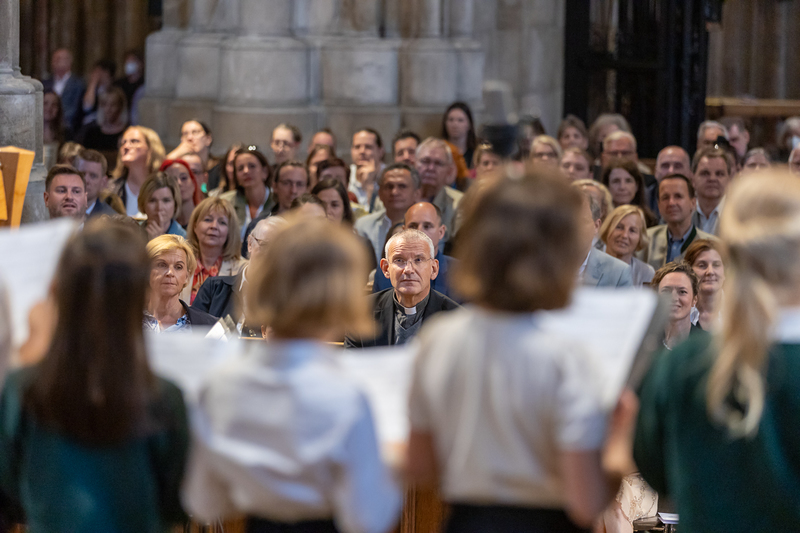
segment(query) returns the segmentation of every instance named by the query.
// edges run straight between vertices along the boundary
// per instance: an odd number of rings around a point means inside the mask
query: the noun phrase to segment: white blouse
[[[419,334],[420,350],[414,371],[410,404],[412,430],[433,434],[440,471],[443,496],[449,502],[506,504],[561,509],[565,504],[558,460],[561,451],[598,450],[604,441],[605,421],[598,394],[587,372],[589,365],[581,364],[583,352],[569,341],[541,331],[530,313],[501,313],[470,306],[432,318]]]
[[[268,344],[253,343],[242,356],[224,366],[203,387],[199,396],[199,406],[193,414],[195,443],[184,484],[184,504],[191,515],[210,521],[236,512],[283,522],[333,518],[340,531],[351,533],[375,533],[388,531],[399,517],[401,495],[380,455],[373,421],[365,395],[341,372],[330,347],[316,342],[294,341]]]

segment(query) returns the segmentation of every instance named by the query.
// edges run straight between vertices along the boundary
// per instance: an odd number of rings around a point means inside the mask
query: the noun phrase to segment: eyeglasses
[[[283,148],[290,148],[295,145],[294,144],[294,143],[288,141],[282,140],[272,140],[270,144],[274,147]]]
[[[426,263],[432,259],[430,258],[425,259],[421,258],[415,258],[410,260],[406,260],[398,258],[392,260],[391,264],[397,268],[404,270],[410,264],[414,270],[419,270]]]
[[[423,158],[418,161],[421,166],[425,167],[429,166],[433,166],[437,168],[442,168],[447,166],[447,162],[440,160],[433,159],[427,158]]]

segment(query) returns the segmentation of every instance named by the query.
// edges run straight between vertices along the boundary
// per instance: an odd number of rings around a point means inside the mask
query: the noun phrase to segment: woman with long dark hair
[[[442,123],[442,138],[456,146],[463,157],[468,168],[472,168],[474,151],[477,145],[473,116],[470,108],[465,102],[455,102],[449,106],[443,116]]]
[[[158,532],[183,519],[178,493],[188,446],[186,413],[181,393],[172,383],[155,377],[149,368],[142,327],[142,316],[148,284],[149,263],[143,238],[136,228],[104,220],[91,221],[65,247],[52,289],[58,316],[52,342],[43,360],[34,366],[23,368],[8,376],[0,400],[0,491],[23,508],[29,532]]]

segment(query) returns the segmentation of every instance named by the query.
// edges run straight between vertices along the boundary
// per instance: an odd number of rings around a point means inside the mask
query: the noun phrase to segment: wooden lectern
[[[0,147],[0,188],[0,227],[19,227],[21,221],[23,206],[35,153],[31,151],[11,146]]]

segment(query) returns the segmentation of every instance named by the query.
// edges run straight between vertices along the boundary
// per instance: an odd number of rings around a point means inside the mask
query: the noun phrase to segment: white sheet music
[[[654,291],[643,289],[608,289],[580,288],[574,293],[571,305],[564,310],[536,313],[542,327],[562,335],[583,345],[590,359],[587,363],[593,366],[604,405],[612,409],[621,391],[657,306],[658,298]]]
[[[4,279],[7,286],[13,324],[14,343],[19,345],[28,337],[28,315],[34,304],[46,297],[62,251],[67,241],[77,227],[77,223],[72,219],[63,218],[41,223],[23,225],[17,229],[0,229],[0,276]]]

